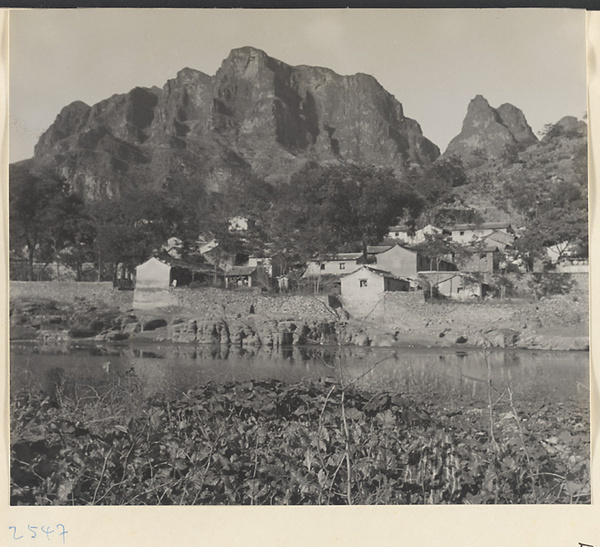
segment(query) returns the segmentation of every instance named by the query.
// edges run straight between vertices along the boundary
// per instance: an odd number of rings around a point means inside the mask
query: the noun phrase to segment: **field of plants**
[[[434,395],[407,397],[395,392],[372,392],[334,378],[294,383],[266,380],[197,386],[184,393],[144,398],[133,370],[116,381],[94,386],[70,380],[57,368],[51,390],[25,390],[11,395],[11,505],[48,505],[339,504],[467,504],[590,503],[589,432],[589,408],[574,400],[556,404],[513,400],[512,390],[489,389],[488,402],[459,401],[447,406]]]

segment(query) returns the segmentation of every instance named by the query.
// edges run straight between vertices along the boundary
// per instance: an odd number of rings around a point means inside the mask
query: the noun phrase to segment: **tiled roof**
[[[355,260],[361,257],[363,253],[339,253],[328,257],[320,258],[322,259],[316,258],[312,259],[312,262],[316,262],[320,261],[325,262],[337,261],[350,260]]]
[[[378,254],[387,251],[393,247],[395,245],[386,245],[382,246],[381,245],[377,246],[367,246],[367,253],[370,254]]]
[[[473,230],[490,229],[494,230],[497,229],[507,229],[512,225],[508,222],[496,222],[494,223],[470,224],[458,224],[447,228],[448,230],[455,231]]]
[[[253,266],[236,266],[225,272],[225,276],[229,277],[234,276],[244,276],[251,275],[255,270],[256,272],[257,267]]]
[[[397,276],[391,272],[378,269],[370,266],[365,265],[360,268],[341,277],[348,277],[351,275],[355,275],[363,269],[369,270],[379,276],[391,278],[405,281],[409,282],[409,280],[405,278]]]
[[[483,247],[472,246],[468,247],[465,247],[466,250],[475,253],[480,252],[478,253],[485,252],[494,252],[499,250],[497,246],[485,246]]]

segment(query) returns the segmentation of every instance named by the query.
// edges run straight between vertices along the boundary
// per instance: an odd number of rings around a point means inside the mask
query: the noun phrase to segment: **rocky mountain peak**
[[[308,162],[330,162],[347,161],[390,167],[400,174],[410,167],[426,167],[439,156],[439,149],[423,135],[418,123],[404,115],[402,105],[371,76],[364,74],[342,76],[327,68],[306,66],[292,66],[268,56],[264,51],[251,47],[241,47],[231,51],[213,77],[187,66],[160,88],[136,88],[125,94],[115,95],[92,106],[76,102],[64,109],[36,145],[34,161],[61,173],[72,185],[93,196],[101,195],[107,185],[115,192],[123,185],[134,184],[166,185],[173,180],[184,181],[214,191],[234,180],[247,180],[250,173],[274,183],[286,180]]]
[[[528,123],[523,113],[520,109],[509,103],[504,103],[496,110],[503,124],[508,128],[516,142],[526,147],[538,142],[538,140]]]
[[[482,95],[478,95],[470,101],[460,134],[451,140],[443,156],[458,155],[467,166],[474,166],[482,163],[487,159],[500,157],[512,148],[523,149],[538,142],[522,111],[513,105],[506,103],[497,108],[492,108],[488,102]]]

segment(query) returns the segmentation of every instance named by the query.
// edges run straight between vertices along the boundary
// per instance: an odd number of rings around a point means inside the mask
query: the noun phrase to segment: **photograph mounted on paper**
[[[591,503],[588,251],[588,205],[585,13],[565,10],[71,10],[29,10],[10,13],[10,505],[282,505],[587,504]]]

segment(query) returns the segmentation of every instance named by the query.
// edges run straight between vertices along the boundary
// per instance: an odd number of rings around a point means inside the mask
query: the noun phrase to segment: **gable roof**
[[[227,277],[238,276],[245,276],[250,275],[257,270],[257,266],[235,266],[223,274]]]
[[[497,230],[496,230],[482,239],[486,240],[490,240],[495,241],[502,243],[512,242],[517,238],[513,234]]]
[[[384,253],[396,247],[410,252],[418,255],[418,250],[410,246],[401,244],[396,242],[396,243],[389,245],[367,246],[367,254],[371,255],[375,255]]]
[[[148,266],[157,265],[159,265],[163,267],[169,268],[172,266],[169,264],[165,262],[167,261],[165,261],[153,256],[147,260],[137,266],[136,265],[136,270],[139,268],[144,268]]]
[[[428,271],[422,271],[417,273],[421,277],[427,278],[431,275],[436,277],[437,279],[442,278],[438,283],[443,283],[455,278],[458,277],[465,279],[472,283],[479,283],[482,285],[489,286],[489,284],[477,278],[471,274],[467,272],[455,271],[448,272]]]
[[[199,263],[181,259],[174,258],[165,252],[161,252],[153,257],[160,262],[170,267],[184,269],[198,273],[215,273],[215,266],[207,263]],[[222,272],[221,268],[216,267],[217,271]]]
[[[366,270],[372,273],[381,277],[388,278],[410,282],[407,278],[397,276],[391,272],[382,270],[365,265],[362,266],[362,267],[354,271],[339,277],[346,278],[357,274],[364,270]]]
[[[349,260],[355,260],[361,257],[363,253],[357,252],[359,253],[337,253],[328,257],[320,257],[322,258],[317,257],[310,260],[309,262],[329,262]]]
[[[367,246],[367,254],[379,254],[386,251],[390,250],[391,248],[395,246],[396,245],[374,245],[372,246]]]
[[[499,251],[498,247],[494,245],[489,245],[481,247],[474,246],[464,247],[467,251],[474,253],[487,253]]]
[[[457,224],[453,226],[448,227],[448,230],[453,231],[480,230],[485,229],[499,230],[497,229],[506,229],[511,227],[510,222],[491,222],[493,223],[471,224]]]

